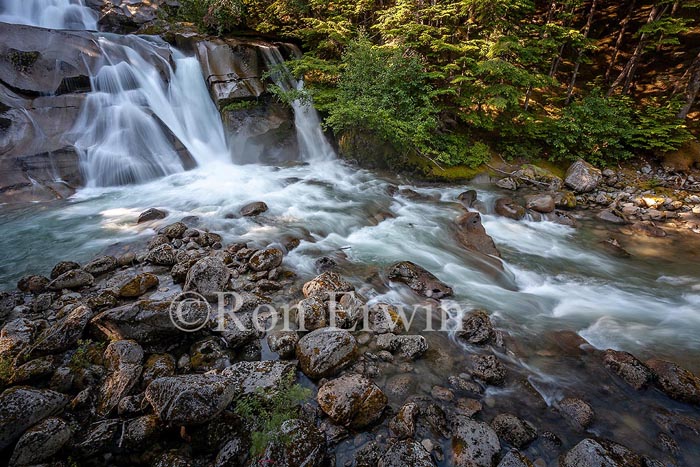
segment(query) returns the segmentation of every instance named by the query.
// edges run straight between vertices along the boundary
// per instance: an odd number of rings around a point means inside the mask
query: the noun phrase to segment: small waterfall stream
[[[87,7],[82,0],[1,0],[0,5],[0,22],[23,24],[56,29],[89,30],[96,30],[98,16],[97,12]]]

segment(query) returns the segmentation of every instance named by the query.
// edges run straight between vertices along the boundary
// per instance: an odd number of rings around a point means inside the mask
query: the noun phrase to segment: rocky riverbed
[[[2,293],[0,351],[3,391],[0,397],[0,446],[11,465],[72,465],[237,466],[241,465],[470,466],[630,466],[691,465],[698,454],[700,378],[672,362],[656,359],[643,362],[626,352],[595,350],[576,334],[563,332],[541,337],[551,341],[551,350],[537,352],[551,363],[584,372],[597,384],[563,385],[555,398],[544,397],[534,369],[519,362],[532,356],[526,343],[493,324],[489,311],[474,310],[460,316],[452,333],[424,332],[421,326],[453,293],[452,288],[415,263],[404,261],[389,266],[380,276],[411,294],[427,306],[413,328],[402,330],[394,305],[367,300],[367,292],[382,284],[349,282],[342,273],[349,268],[328,257],[317,258],[317,277],[305,279],[286,266],[285,258],[300,242],[287,236],[261,249],[240,242],[226,243],[220,235],[200,228],[195,217],[168,224],[168,213],[151,208],[137,221],[158,231],[144,247],[126,246],[119,255],[100,256],[82,264],[67,260],[56,264],[49,273],[22,277],[15,290]],[[473,211],[468,222],[459,222],[470,252],[494,258],[495,246]],[[228,318],[219,321],[204,302],[176,301],[183,290],[214,301],[218,292],[236,292],[238,303],[227,305]],[[648,426],[632,428],[614,407],[616,399],[653,414]],[[267,329],[271,307],[294,304],[290,329]],[[269,208],[263,202],[242,206],[236,216],[260,216]],[[197,329],[182,330],[172,315],[173,299],[186,323],[197,323]],[[297,384],[311,390],[290,401],[284,397],[301,389]],[[480,202],[467,192],[457,197],[471,205]],[[633,432],[642,443],[619,443]],[[275,423],[260,423],[272,412]]]

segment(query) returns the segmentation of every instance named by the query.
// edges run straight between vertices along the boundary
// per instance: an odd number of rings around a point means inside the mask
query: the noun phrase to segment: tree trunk
[[[584,48],[580,47],[578,53],[577,58],[571,80],[568,88],[566,102],[565,100],[565,105],[568,105],[570,103],[574,88],[577,77],[580,67]],[[595,12],[597,3],[597,0],[592,0],[590,11],[587,20],[583,33],[584,41],[587,40],[590,30]]]
[[[681,109],[677,117],[681,119],[686,119],[693,105],[700,90],[700,52],[697,57],[693,61],[689,69],[690,73],[690,80],[686,88],[685,94],[686,98],[686,103]]]
[[[627,14],[622,21],[620,26],[620,30],[616,41],[615,46],[611,60],[609,65],[606,71],[605,77],[605,81],[608,82],[613,69],[620,51],[628,25],[631,19],[636,4],[636,0],[632,0],[629,7]]]

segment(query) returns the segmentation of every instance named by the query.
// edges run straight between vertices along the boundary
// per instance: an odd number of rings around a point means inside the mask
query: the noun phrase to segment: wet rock
[[[517,448],[523,448],[533,442],[537,437],[537,430],[532,424],[511,414],[498,414],[490,424],[499,437],[506,441],[509,444]]]
[[[126,280],[119,288],[118,295],[123,298],[137,298],[144,294],[150,290],[155,288],[159,285],[159,281],[158,277],[151,273],[141,273]]]
[[[570,421],[573,426],[579,429],[587,429],[592,423],[595,416],[593,409],[588,403],[580,399],[574,398],[565,398],[558,402],[557,408],[566,419]]]
[[[467,208],[471,208],[477,200],[477,192],[474,190],[468,190],[461,193],[457,196],[458,201]]]
[[[556,206],[554,198],[550,195],[546,194],[535,194],[531,195],[525,196],[526,208],[541,213],[550,213],[554,211]]]
[[[534,465],[528,458],[523,455],[516,449],[512,449],[502,458],[497,467],[534,467]]]
[[[33,349],[42,352],[55,352],[69,349],[77,345],[78,341],[81,337],[85,328],[92,317],[93,313],[91,309],[83,305],[75,307],[68,305],[63,310],[73,308],[64,318],[57,323],[46,330],[38,339]]]
[[[495,355],[472,355],[471,358],[473,365],[473,375],[478,378],[491,385],[502,385],[505,381],[507,370]]]
[[[431,457],[429,452],[418,442],[411,440],[403,440],[397,442],[390,446],[386,453],[382,456],[377,465],[379,467],[403,467],[407,466],[416,467],[432,467],[436,466]]]
[[[517,181],[513,178],[511,177],[507,177],[505,178],[499,179],[496,183],[497,186],[504,189],[514,191],[518,189],[519,185]]]
[[[80,269],[80,265],[78,263],[70,261],[62,261],[57,263],[52,270],[50,275],[50,279],[54,280],[65,273],[72,270]]]
[[[34,275],[29,275],[21,278],[18,282],[17,287],[20,291],[25,292],[36,294],[42,293],[46,290],[50,280],[44,276]]]
[[[468,417],[472,417],[482,411],[483,407],[481,403],[478,400],[469,398],[460,398],[456,401],[455,408],[459,414],[464,415]]]
[[[148,351],[163,351],[181,343],[184,337],[189,335],[174,324],[170,311],[172,302],[162,302],[142,300],[134,303],[103,311],[92,319],[91,324],[112,340],[132,339],[140,343]],[[208,304],[200,302],[183,302],[176,317],[184,323],[195,325],[208,322],[209,312]]]
[[[385,350],[398,353],[399,355],[408,360],[415,360],[424,354],[428,349],[428,345],[426,340],[423,336],[417,335],[399,335],[399,336],[389,333],[380,335],[377,339],[379,347]]]
[[[554,194],[554,200],[556,208],[570,210],[576,208],[577,204],[576,196],[573,192],[569,191],[561,191]]]
[[[168,215],[167,211],[154,208],[150,208],[140,214],[137,221],[137,224],[145,223],[150,221],[164,219]]]
[[[139,344],[134,341],[126,340],[109,343],[104,353],[104,359],[109,373],[104,383],[100,389],[98,411],[101,415],[106,416],[114,409],[122,398],[126,396],[133,387],[137,384],[142,371],[143,350]]]
[[[302,291],[305,297],[320,296],[323,300],[334,299],[338,299],[343,293],[352,292],[355,290],[354,286],[344,279],[339,274],[332,272],[324,272],[312,280],[304,284]]]
[[[55,391],[25,387],[11,387],[0,394],[0,450],[4,450],[20,437],[27,429],[43,419],[59,412],[68,403],[68,398],[62,394]]]
[[[316,379],[332,376],[349,364],[356,358],[358,350],[356,340],[348,331],[337,328],[324,328],[313,331],[301,338],[296,346],[296,356],[299,361],[302,372],[311,378]]]
[[[471,344],[478,345],[483,345],[492,340],[495,336],[495,334],[492,323],[487,313],[482,310],[474,310],[463,317],[461,330],[457,331],[457,335]]]
[[[236,349],[242,348],[260,339],[264,334],[265,324],[263,315],[253,312],[242,312],[233,314],[228,313],[223,317],[217,317],[217,331],[221,331],[221,336],[225,341],[230,349]]]
[[[616,224],[626,224],[627,222],[623,216],[619,215],[616,211],[609,209],[605,209],[597,214],[597,218],[604,221]]]
[[[51,355],[35,359],[23,364],[16,369],[12,375],[10,382],[13,384],[24,383],[44,378],[49,378],[56,368],[55,358]]]
[[[204,373],[213,370],[222,370],[231,365],[232,354],[224,348],[225,343],[217,337],[210,336],[193,344],[190,348],[189,355],[189,363],[186,369],[190,372]]]
[[[83,270],[93,275],[94,276],[98,276],[113,271],[117,268],[117,260],[112,256],[102,256],[92,260],[83,267]]]
[[[78,289],[83,287],[90,286],[94,283],[94,277],[87,272],[80,269],[73,269],[62,274],[49,283],[48,288],[52,290],[73,289]]]
[[[317,259],[314,263],[316,271],[320,273],[327,271],[331,271],[337,267],[337,262],[333,258],[326,256]]]
[[[171,239],[181,239],[188,228],[187,225],[182,222],[176,222],[166,226],[161,229],[158,233],[166,236]]]
[[[647,386],[651,381],[653,377],[651,372],[642,362],[637,359],[630,353],[608,349],[603,353],[603,362],[606,367],[615,373],[635,389],[639,390]]]
[[[449,402],[453,401],[455,396],[453,391],[445,387],[435,385],[432,389],[430,394],[433,398],[437,400]]]
[[[124,425],[122,442],[124,446],[129,449],[140,450],[146,448],[147,443],[154,441],[161,430],[161,426],[158,419],[155,415],[145,415],[126,421]]]
[[[339,307],[342,311],[338,310],[337,313],[339,317],[342,315],[344,322],[344,326],[339,326],[345,328],[353,328],[362,322],[365,314],[366,303],[366,299],[356,292],[350,292],[342,295],[338,303]],[[332,301],[329,305],[329,311],[332,310],[336,302]]]
[[[267,335],[267,341],[271,351],[277,353],[281,359],[289,359],[294,357],[296,344],[298,343],[299,339],[298,333],[295,331],[273,331]]]
[[[317,295],[302,300],[297,304],[296,311],[296,318],[298,329],[302,331],[319,329],[327,326],[327,322],[328,308],[327,303]]]
[[[414,436],[416,428],[416,420],[420,411],[418,405],[412,402],[404,405],[401,408],[393,419],[389,422],[389,427],[396,436],[400,438],[411,438]]]
[[[665,394],[674,399],[696,405],[700,405],[700,379],[689,371],[679,366],[674,363],[658,359],[651,359],[646,362],[647,367],[653,372],[656,384]]]
[[[36,323],[23,318],[18,318],[7,322],[0,332],[0,356],[7,358],[16,355],[28,346],[32,342],[32,338],[37,331],[38,327]]]
[[[146,261],[156,265],[165,266],[172,266],[177,263],[176,256],[176,250],[172,245],[168,244],[163,244],[156,247],[149,251],[145,258]]]
[[[244,462],[248,454],[244,441],[239,437],[235,437],[225,442],[219,451],[214,462],[213,467],[235,467]]]
[[[369,308],[367,317],[366,328],[377,334],[391,333],[397,331],[400,321],[400,316],[396,307],[385,303],[378,303]]]
[[[152,406],[159,419],[167,423],[188,425],[204,423],[213,419],[230,404],[237,392],[237,387],[231,383],[231,379],[221,375],[208,374],[200,375],[193,374],[170,377],[165,377],[154,380],[147,388],[145,394],[146,399]]]
[[[282,264],[284,254],[280,249],[274,248],[269,248],[264,250],[260,250],[254,254],[249,260],[249,266],[254,271],[268,271],[277,267]]]
[[[48,418],[31,428],[22,435],[14,448],[9,465],[15,466],[30,465],[38,464],[56,454],[66,443],[72,435],[72,431],[66,422],[59,418]]]
[[[243,206],[240,210],[240,215],[244,217],[249,217],[256,216],[265,212],[269,209],[265,202],[253,202]]]
[[[324,437],[313,424],[300,419],[286,420],[281,426],[279,434],[268,446],[264,455],[264,459],[269,460],[271,465],[288,466],[321,467],[326,453],[326,445]]]
[[[144,365],[141,377],[142,377],[143,386],[146,387],[154,380],[163,377],[174,376],[176,369],[176,363],[173,355],[167,354],[154,354],[150,355]]]
[[[412,262],[408,261],[403,261],[394,264],[388,268],[388,277],[391,281],[404,283],[408,286],[415,292],[429,298],[439,299],[453,295],[453,290],[428,271]]]
[[[588,438],[580,442],[563,456],[560,461],[560,467],[642,467],[642,459],[624,446],[605,440],[595,440]]]
[[[594,190],[602,180],[602,175],[601,171],[585,161],[579,159],[570,166],[567,171],[564,182],[568,187],[579,193],[587,193]]]
[[[526,211],[524,207],[518,204],[511,198],[507,197],[499,198],[495,201],[495,211],[498,215],[512,219],[516,220],[520,220],[524,218],[526,214]]]
[[[495,432],[488,424],[477,421],[461,416],[456,416],[453,425],[452,449],[453,461],[455,467],[491,467],[495,462],[498,454],[501,448],[498,436]]]
[[[458,229],[457,234],[457,238],[461,245],[469,250],[496,257],[500,257],[500,253],[492,239],[486,232],[481,221],[481,215],[477,212],[470,212],[462,215],[455,221]]]
[[[351,374],[342,376],[327,382],[318,389],[317,400],[321,408],[335,423],[356,429],[368,426],[378,420],[381,416],[388,400],[385,394],[370,380],[363,376]]]
[[[149,251],[154,249],[162,245],[164,245],[169,244],[171,240],[166,235],[162,234],[157,234],[149,240],[148,245],[147,243],[147,248]]]
[[[220,374],[229,378],[232,385],[237,386],[238,394],[245,395],[256,394],[269,396],[278,392],[280,388],[284,387],[285,383],[294,379],[296,372],[296,362],[268,361],[254,361],[252,362],[238,362],[223,370]]]
[[[206,299],[212,301],[218,298],[217,294],[226,290],[231,274],[230,270],[226,266],[222,260],[217,257],[206,257],[197,261],[188,271],[183,291],[190,291],[199,293]]]

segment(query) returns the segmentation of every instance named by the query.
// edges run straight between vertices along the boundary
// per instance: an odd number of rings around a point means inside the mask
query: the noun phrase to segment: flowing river
[[[620,440],[641,439],[639,450],[653,452],[654,427],[650,415],[661,396],[652,393],[631,403],[626,389],[605,387],[596,376],[570,356],[580,351],[561,343],[571,330],[599,349],[611,348],[629,351],[639,358],[658,357],[670,359],[698,373],[700,369],[700,255],[695,244],[676,239],[632,239],[624,246],[634,255],[627,260],[610,256],[599,242],[607,238],[607,230],[594,221],[582,219],[577,229],[548,222],[516,221],[493,215],[493,201],[501,194],[490,185],[440,186],[416,185],[392,175],[359,170],[337,159],[322,135],[314,109],[296,105],[296,121],[302,150],[297,162],[279,166],[236,163],[244,157],[227,143],[220,117],[208,95],[197,61],[172,50],[174,64],[151,65],[153,55],[171,49],[160,39],[103,35],[101,42],[111,62],[92,78],[93,90],[71,135],[67,135],[80,153],[88,184],[69,200],[44,204],[0,207],[0,286],[10,289],[26,273],[46,274],[58,260],[85,261],[104,251],[118,251],[134,243],[144,243],[154,232],[151,227],[136,224],[139,213],[154,206],[169,211],[168,222],[195,215],[200,226],[222,234],[226,241],[244,241],[262,247],[291,235],[303,240],[285,259],[285,265],[306,279],[316,275],[314,261],[324,255],[338,260],[340,271],[374,300],[409,305],[419,301],[405,289],[381,280],[383,268],[394,261],[410,260],[424,267],[455,289],[451,301],[465,309],[488,309],[496,325],[519,344],[503,357],[511,368],[521,373],[549,404],[571,390],[588,395],[600,417],[616,429],[594,433]],[[456,200],[459,193],[476,188],[484,225],[503,255],[504,274],[489,274],[454,240],[453,221],[464,210]],[[455,339],[442,333],[427,333],[431,346],[440,348],[440,356],[419,365],[422,380],[415,382],[417,392],[429,392],[433,384],[445,384],[447,374],[459,374],[466,351]],[[94,20],[77,5],[54,0],[57,9],[64,3],[64,23],[55,24],[32,9],[29,1],[0,15],[0,20],[47,26],[95,29]],[[196,167],[187,171],[162,130],[163,125],[179,138],[195,160]],[[263,200],[270,207],[261,220],[232,217],[244,203]],[[492,412],[529,403],[507,395],[507,390],[491,390]],[[392,184],[413,190],[423,196],[389,195]],[[533,415],[543,427],[556,424],[533,408]],[[682,404],[671,403],[669,410],[688,411]],[[686,452],[700,454],[691,442]],[[279,60],[272,50],[268,60]]]

